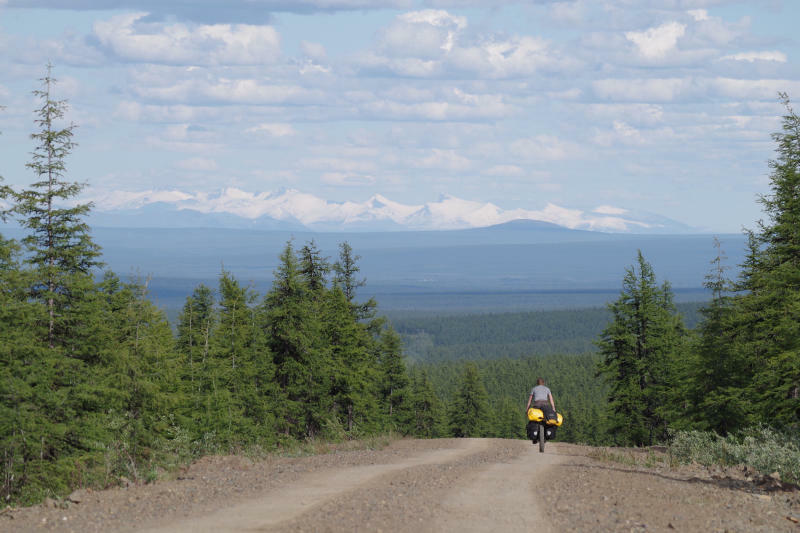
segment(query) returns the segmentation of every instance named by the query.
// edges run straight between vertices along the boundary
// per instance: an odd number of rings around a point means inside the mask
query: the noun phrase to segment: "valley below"
[[[415,531],[797,531],[800,514],[800,493],[797,488],[738,468],[716,469],[668,464],[668,458],[659,450],[598,448],[552,441],[542,455],[529,441],[502,439],[399,439],[385,446],[331,445],[327,453],[297,457],[272,455],[256,460],[241,456],[207,456],[167,479],[147,484],[131,484],[102,491],[79,490],[63,500],[20,509],[7,509],[0,516],[0,530],[7,531],[153,532],[208,531]]]

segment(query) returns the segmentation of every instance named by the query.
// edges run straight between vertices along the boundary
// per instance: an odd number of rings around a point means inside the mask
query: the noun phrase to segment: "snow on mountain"
[[[196,214],[192,219],[203,214],[210,215],[209,224],[225,215],[226,224],[232,224],[231,219],[241,220],[242,227],[264,226],[265,221],[273,226],[283,223],[315,229],[410,229],[433,230],[485,227],[520,219],[546,222],[572,229],[618,232],[686,232],[688,228],[667,218],[644,214],[634,214],[622,208],[604,205],[589,211],[566,208],[549,203],[541,210],[514,209],[505,210],[493,204],[462,199],[445,194],[436,201],[418,205],[409,205],[392,201],[377,193],[364,202],[335,202],[293,189],[283,189],[273,192],[253,193],[230,187],[215,193],[202,192],[190,193],[175,190],[165,191],[114,191],[90,195],[99,213],[106,222],[116,213],[124,213],[127,221],[138,212],[148,216],[148,226],[159,223],[155,205],[169,206],[171,214],[186,210]],[[165,215],[163,223],[168,226],[170,217]]]

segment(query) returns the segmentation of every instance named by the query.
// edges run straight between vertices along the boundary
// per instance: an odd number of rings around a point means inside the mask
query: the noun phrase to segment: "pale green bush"
[[[778,431],[766,426],[757,426],[735,434],[723,437],[713,432],[689,431],[680,431],[675,434],[669,447],[670,454],[680,462],[688,463],[695,462],[705,466],[718,465],[732,466],[737,465],[747,465],[766,475],[775,472],[779,473],[783,481],[795,483],[800,482],[800,434]]]

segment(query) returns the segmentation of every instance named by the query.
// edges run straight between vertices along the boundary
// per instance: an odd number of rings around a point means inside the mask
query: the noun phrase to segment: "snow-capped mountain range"
[[[571,229],[611,232],[652,233],[685,233],[692,228],[666,218],[605,205],[588,210],[566,208],[550,203],[540,210],[516,209],[503,209],[493,204],[462,199],[445,194],[436,201],[418,205],[402,204],[377,194],[363,202],[335,202],[293,189],[283,189],[273,192],[252,193],[235,188],[227,188],[215,193],[190,193],[177,190],[124,191],[96,192],[88,197],[95,205],[92,223],[99,226],[155,227],[220,227],[261,229],[360,230],[384,231],[389,230],[446,230],[485,227],[522,219],[549,223]]]

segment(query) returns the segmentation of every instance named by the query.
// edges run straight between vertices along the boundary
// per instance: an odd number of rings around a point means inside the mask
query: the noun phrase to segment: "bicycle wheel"
[[[540,453],[543,453],[545,448],[545,428],[543,424],[539,424],[539,449]]]

